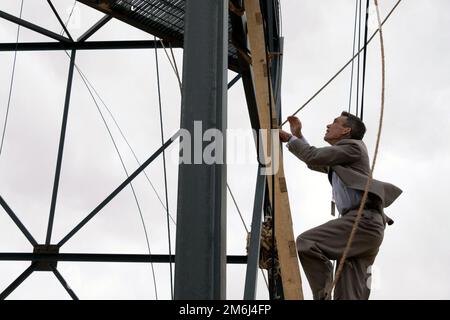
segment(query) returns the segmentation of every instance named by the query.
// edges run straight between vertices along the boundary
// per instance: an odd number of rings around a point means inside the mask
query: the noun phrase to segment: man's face
[[[335,118],[332,124],[327,125],[327,128],[326,133],[324,137],[324,140],[333,145],[334,144],[340,140],[344,138],[349,136],[351,130],[352,129],[344,126],[346,122],[347,118],[348,117],[342,116],[337,117],[339,118]]]

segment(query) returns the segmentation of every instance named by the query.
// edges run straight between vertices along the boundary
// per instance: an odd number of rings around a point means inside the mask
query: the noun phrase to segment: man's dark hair
[[[349,112],[344,111],[341,113],[341,117],[342,116],[348,117],[344,126],[350,128],[351,128],[350,137],[353,139],[362,140],[366,131],[366,129],[365,125],[360,118],[354,115],[349,113]]]

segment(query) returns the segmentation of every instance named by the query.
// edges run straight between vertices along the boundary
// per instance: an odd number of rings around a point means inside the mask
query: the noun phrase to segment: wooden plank
[[[300,272],[290,210],[289,201],[283,165],[281,149],[281,144],[274,156],[279,156],[278,161],[279,169],[275,176],[274,186],[275,204],[275,236],[280,266],[284,296],[286,300],[301,300],[303,297]],[[252,65],[255,90],[260,125],[261,129],[270,129],[273,121],[270,116],[276,117],[275,104],[268,80],[267,66],[263,25],[263,21],[260,7],[259,0],[245,0],[245,7],[247,19],[248,36],[252,55]],[[268,176],[269,195],[271,200],[272,189],[271,176]],[[271,142],[269,138],[267,143],[264,147],[264,151],[271,150]],[[272,156],[270,152],[264,152],[264,154]],[[272,111],[269,109],[272,105]]]

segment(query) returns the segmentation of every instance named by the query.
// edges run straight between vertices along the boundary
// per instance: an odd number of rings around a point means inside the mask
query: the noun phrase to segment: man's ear
[[[344,132],[343,130],[344,136],[351,136],[351,128],[349,127],[344,127]]]

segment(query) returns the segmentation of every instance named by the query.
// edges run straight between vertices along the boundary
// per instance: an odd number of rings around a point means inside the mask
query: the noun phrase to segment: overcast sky
[[[375,177],[398,185],[405,192],[386,212],[396,223],[386,229],[384,241],[374,266],[372,299],[449,299],[450,237],[449,233],[450,221],[448,173],[450,169],[450,151],[447,140],[450,135],[448,109],[450,98],[450,34],[450,2],[446,0],[404,0],[384,28],[386,55],[386,101],[385,118]],[[0,158],[0,193],[40,243],[45,240],[69,62],[64,52],[19,52],[4,148]],[[351,57],[355,0],[282,0],[283,34],[285,42],[282,97],[284,115],[292,114]],[[94,103],[77,72],[74,79],[58,200],[52,242],[57,242],[123,181],[125,175],[113,145]],[[77,63],[116,118],[141,162],[145,161],[161,144],[154,57],[154,50],[117,50],[113,51],[78,51]],[[60,252],[125,253],[148,253],[141,221],[131,190],[127,188],[67,243]],[[97,263],[58,263],[58,269],[81,299],[155,299],[151,267],[143,264]],[[311,171],[289,152],[285,152],[284,161],[295,235],[331,219],[329,208],[331,189],[325,176]],[[324,147],[325,126],[343,110],[348,109],[350,74],[350,68],[299,114],[309,143]],[[149,235],[152,253],[168,254],[165,211],[145,177],[139,175],[134,184]],[[381,74],[379,41],[377,37],[370,46],[368,52],[364,119],[368,128],[365,141],[372,156],[374,147],[380,107]],[[250,226],[256,175],[256,160],[228,165],[228,181],[246,221]],[[167,139],[179,128],[180,110],[180,94],[175,76],[162,49],[160,53],[164,133]],[[51,272],[34,272],[9,298],[14,299],[66,299],[70,298]],[[228,91],[228,128],[248,131],[250,124],[241,82]],[[0,211],[0,252],[30,252],[32,247],[6,214]],[[23,18],[56,32],[62,29],[45,1],[24,0]],[[228,254],[245,254],[246,234],[230,196],[228,202]],[[154,39],[147,34],[113,19],[90,39],[95,40]],[[78,37],[103,15],[77,2],[68,27],[73,37]],[[0,52],[0,114],[2,127],[7,103],[14,53]],[[176,218],[178,164],[175,160],[178,147],[175,143],[168,150],[169,211]],[[242,299],[245,266],[232,266],[228,267],[227,298]],[[0,292],[28,267],[28,262],[2,262],[0,266]],[[159,300],[170,298],[169,273],[168,266],[155,264]],[[104,113],[130,173],[138,166],[109,116]],[[162,199],[164,195],[162,160],[158,159],[148,167],[147,173]],[[15,42],[17,26],[0,19],[0,42]],[[65,22],[71,11],[73,0],[55,0],[54,4]],[[1,0],[0,10],[19,16],[20,0]],[[20,41],[49,41],[44,37],[21,27]],[[381,0],[382,17],[387,13],[396,1]],[[258,297],[265,300],[268,296],[260,275]],[[182,50],[175,50],[178,66],[182,68]],[[312,296],[303,274],[305,299]],[[369,32],[373,32],[376,26],[373,9]],[[172,252],[174,252],[175,226],[172,222]],[[230,143],[228,151],[230,157],[237,147]],[[249,151],[249,159],[254,159],[254,151]],[[229,80],[236,75],[230,71]]]

